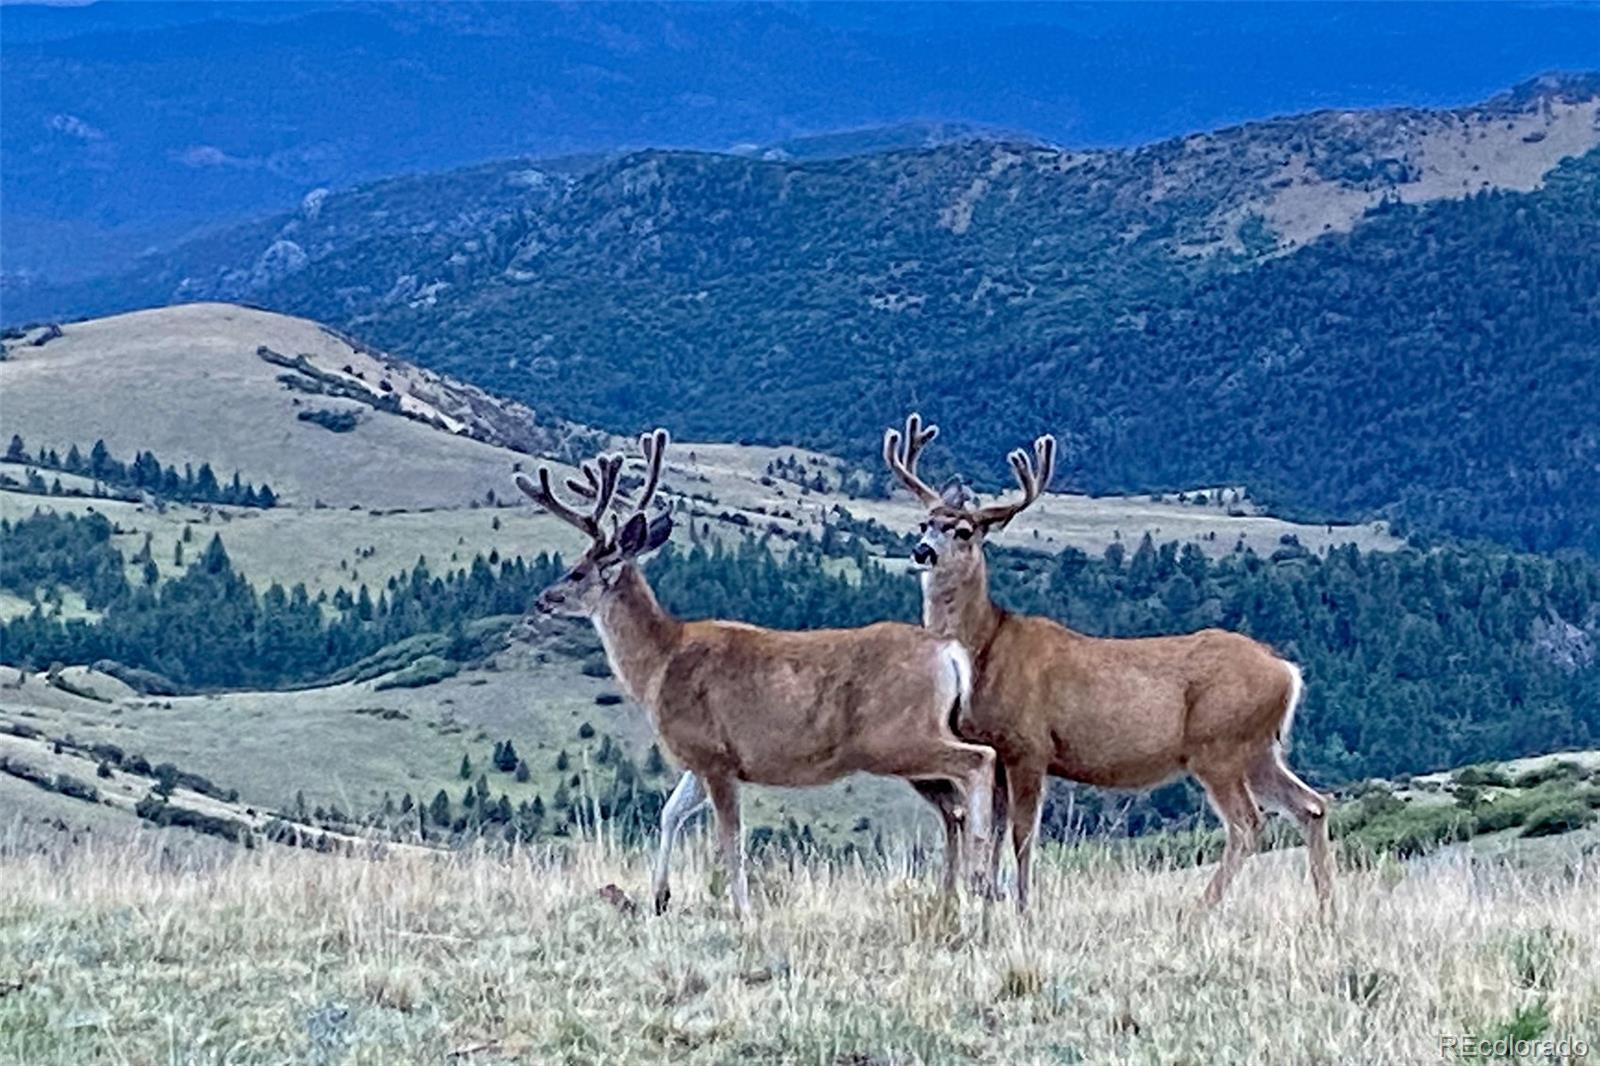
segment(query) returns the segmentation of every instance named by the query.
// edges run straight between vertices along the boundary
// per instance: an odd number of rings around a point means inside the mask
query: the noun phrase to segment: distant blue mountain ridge
[[[217,225],[294,207],[310,190],[519,156],[543,157],[653,146],[728,150],[737,146],[826,145],[835,132],[936,127],[1006,129],[1070,147],[1128,145],[1262,117],[1326,107],[1445,106],[1474,101],[1545,70],[1600,67],[1600,9],[1591,4],[1045,5],[771,4],[350,4],[304,3],[0,5],[5,64],[0,64],[3,270],[11,279],[66,281],[122,270],[140,253]]]

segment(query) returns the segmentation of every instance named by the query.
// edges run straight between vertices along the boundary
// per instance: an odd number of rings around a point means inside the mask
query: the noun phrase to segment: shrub
[[[611,670],[606,656],[602,653],[597,655],[590,655],[584,659],[581,668],[581,674],[593,678],[608,678],[612,676]]]
[[[67,796],[96,804],[100,798],[98,790],[95,786],[65,773],[56,775],[54,783],[54,791]]]
[[[296,416],[299,420],[314,424],[336,433],[346,433],[355,429],[360,421],[360,413],[354,410],[313,409],[300,411]]]
[[[1380,814],[1344,837],[1346,847],[1356,854],[1371,858],[1387,854],[1402,859],[1423,855],[1443,845],[1470,839],[1475,829],[1474,817],[1453,806],[1430,805],[1407,805]]]
[[[1527,817],[1521,833],[1522,837],[1538,837],[1556,835],[1584,828],[1595,820],[1595,812],[1583,801],[1575,797],[1546,802]]]
[[[416,688],[434,684],[457,674],[461,668],[459,663],[429,654],[422,657],[377,683],[374,687],[375,691],[399,688]]]
[[[1552,797],[1548,791],[1503,794],[1480,805],[1476,811],[1478,833],[1491,833],[1523,825],[1538,808],[1550,802]]]
[[[623,703],[623,697],[618,694],[609,692],[603,692],[595,696],[594,701],[596,705],[603,706],[614,706]]]
[[[1501,787],[1510,787],[1512,783],[1507,773],[1501,768],[1492,764],[1482,764],[1464,768],[1456,772],[1452,779],[1456,784]]]
[[[185,695],[187,690],[163,675],[147,669],[131,667],[111,659],[100,659],[93,664],[92,669],[117,679],[142,695],[170,696]]]
[[[1559,780],[1575,781],[1583,777],[1585,772],[1582,766],[1570,760],[1557,760],[1530,769],[1519,774],[1512,783],[1519,788],[1533,788],[1546,783]]]
[[[141,818],[161,827],[182,827],[252,846],[253,838],[247,826],[235,820],[212,815],[171,804],[153,794],[149,794],[136,804],[135,813]]]

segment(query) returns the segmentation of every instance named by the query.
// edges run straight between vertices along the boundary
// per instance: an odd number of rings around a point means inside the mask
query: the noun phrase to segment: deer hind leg
[[[967,809],[966,826],[968,841],[962,852],[970,854],[974,866],[973,879],[980,887],[986,887],[992,796],[996,757],[992,748],[953,740],[934,741],[931,746],[899,750],[892,759],[880,766],[877,772],[918,782],[931,780],[953,783],[964,792]]]
[[[1038,839],[1047,773],[1041,769],[1013,767],[1006,771],[1009,782],[1012,844],[1017,864],[1017,905],[1019,910],[1026,911],[1030,900],[1032,859]]]
[[[1203,904],[1209,907],[1218,904],[1243,861],[1254,851],[1257,836],[1263,821],[1262,813],[1242,774],[1200,778],[1213,807],[1225,824],[1227,837],[1222,859],[1203,896]]]
[[[956,892],[961,864],[961,826],[965,813],[959,789],[949,781],[928,780],[910,782],[915,791],[935,808],[941,818],[945,834],[944,864],[941,882],[941,892],[946,895],[952,895]]]
[[[1328,821],[1331,805],[1328,799],[1312,789],[1286,767],[1279,752],[1274,750],[1266,753],[1251,767],[1249,786],[1266,806],[1298,822],[1307,847],[1309,871],[1314,888],[1324,910],[1332,904],[1333,880]]]
[[[741,918],[747,917],[751,912],[744,860],[741,817],[739,808],[737,779],[726,773],[704,774],[703,784],[709,794],[716,818],[719,842],[729,880],[729,892],[737,914]]]
[[[684,772],[663,808],[660,823],[660,840],[652,880],[655,911],[658,915],[666,913],[670,899],[670,858],[676,838],[683,824],[706,804],[706,792],[699,780],[692,772]]]

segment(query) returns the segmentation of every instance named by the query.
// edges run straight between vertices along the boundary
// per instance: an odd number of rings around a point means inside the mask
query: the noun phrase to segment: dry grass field
[[[1033,915],[937,903],[933,874],[899,854],[870,867],[759,866],[757,916],[744,926],[732,921],[701,838],[680,852],[675,913],[657,919],[606,898],[609,883],[637,900],[646,886],[646,859],[590,840],[557,852],[373,860],[273,849],[174,859],[150,838],[113,845],[42,844],[13,830],[0,849],[0,1063],[468,1063],[1408,1063],[1441,1061],[1441,1035],[1600,1041],[1600,858],[1528,870],[1456,857],[1343,874],[1338,914],[1319,920],[1294,852],[1256,859],[1221,910],[1193,913],[1204,870],[1141,870],[1092,845],[1048,853]]]

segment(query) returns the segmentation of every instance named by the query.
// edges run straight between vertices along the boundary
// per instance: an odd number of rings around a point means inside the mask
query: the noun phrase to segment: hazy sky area
[[[1600,68],[1600,6],[1593,4],[808,4],[750,5],[357,4],[248,2],[223,4],[101,3],[84,6],[5,5],[0,11],[3,46],[4,267],[7,272],[83,272],[202,226],[284,208],[316,186],[338,187],[399,173],[442,169],[494,158],[661,146],[725,149],[840,129],[923,120],[981,124],[1074,146],[1132,144],[1267,116],[1317,108],[1463,104],[1483,99],[1545,70]]]

